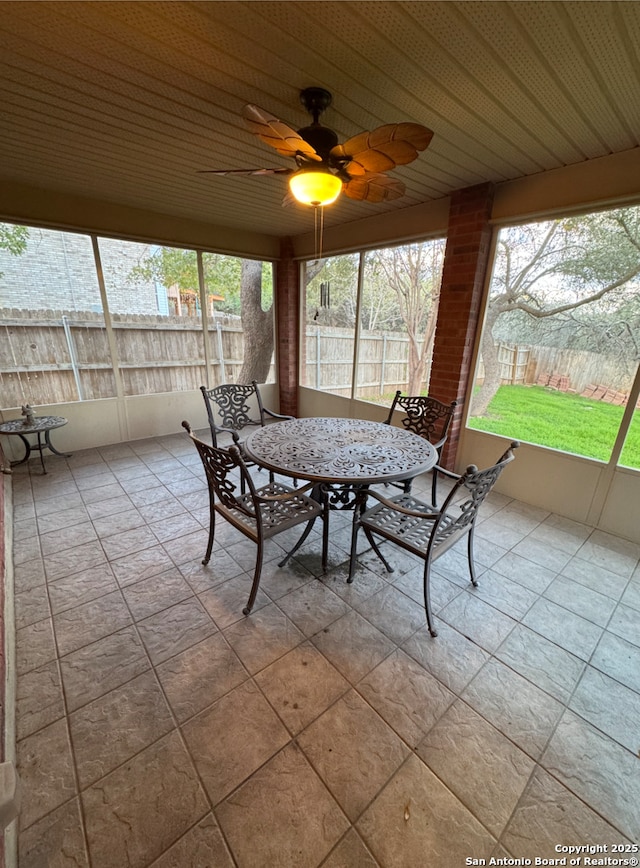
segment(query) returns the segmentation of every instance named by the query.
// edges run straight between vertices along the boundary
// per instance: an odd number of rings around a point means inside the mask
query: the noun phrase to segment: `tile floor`
[[[208,499],[198,455],[184,434],[173,436],[77,453],[68,460],[47,455],[48,475],[40,475],[38,461],[16,468],[13,476],[17,683],[17,760],[24,787],[19,839],[19,868],[145,868],[224,868],[228,866],[356,868],[375,866],[454,868],[490,857],[559,858],[555,845],[619,845],[640,840],[640,547],[493,493],[476,534],[480,587],[474,591],[468,582],[463,549],[438,560],[433,595],[440,636],[429,637],[421,604],[420,563],[394,552],[395,572],[388,575],[371,554],[364,554],[353,586],[345,585],[350,515],[331,513],[331,571],[320,576],[318,536],[314,534],[289,568],[277,569],[281,546],[271,543],[255,610],[248,619],[242,615],[256,548],[222,524],[210,567],[200,565],[207,538]]]

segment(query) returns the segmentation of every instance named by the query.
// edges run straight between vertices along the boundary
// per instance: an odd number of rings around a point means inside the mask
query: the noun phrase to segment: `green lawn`
[[[488,408],[487,416],[470,418],[468,427],[592,458],[608,461],[625,408],[552,390],[539,386],[513,386],[501,386]],[[620,463],[629,467],[640,469],[640,415],[637,411],[625,444]]]

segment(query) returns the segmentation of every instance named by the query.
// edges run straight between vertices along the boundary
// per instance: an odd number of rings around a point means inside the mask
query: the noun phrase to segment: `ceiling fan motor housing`
[[[327,127],[314,123],[297,131],[300,136],[310,145],[311,145],[319,156],[326,162],[332,148],[338,144],[338,136],[334,131]]]

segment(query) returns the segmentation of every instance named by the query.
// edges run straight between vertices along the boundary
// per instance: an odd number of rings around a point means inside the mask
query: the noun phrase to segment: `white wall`
[[[604,463],[530,444],[521,444],[516,453],[516,459],[501,476],[495,489],[508,496],[578,522],[585,523],[640,544],[640,472],[624,468],[616,468],[611,475]],[[343,416],[383,421],[389,410],[377,405],[331,395],[306,388],[299,388],[300,416]],[[492,465],[508,447],[511,440],[472,429],[463,429],[456,458],[455,472],[462,472],[471,463],[481,468]]]
[[[37,416],[55,415],[68,418],[68,425],[50,432],[51,442],[58,451],[71,453],[84,449],[108,445],[156,436],[182,432],[181,422],[188,420],[194,430],[209,428],[203,399],[200,390],[120,398],[115,398],[36,407]],[[0,435],[5,456],[12,461],[24,458],[25,447],[17,435]],[[277,412],[279,408],[277,387],[273,384],[264,384],[259,387],[264,406]],[[21,417],[19,409],[0,413],[0,423]],[[38,460],[38,452],[32,452],[31,460]],[[35,435],[28,435],[30,443],[36,442]],[[45,450],[45,463],[49,452]]]

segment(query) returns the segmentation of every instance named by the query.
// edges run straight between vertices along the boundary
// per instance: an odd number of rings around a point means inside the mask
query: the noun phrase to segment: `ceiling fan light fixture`
[[[324,206],[329,205],[336,201],[342,190],[342,182],[340,178],[325,168],[313,166],[301,169],[290,177],[289,184],[291,192],[297,201],[303,204],[315,206]]]

